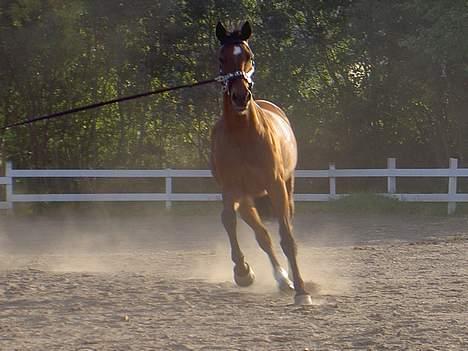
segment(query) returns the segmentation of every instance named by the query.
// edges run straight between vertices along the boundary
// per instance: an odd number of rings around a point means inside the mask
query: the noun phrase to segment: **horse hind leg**
[[[286,186],[287,198],[289,206],[289,210],[290,218],[292,219],[294,215],[295,211],[294,194],[294,175],[292,175],[285,183]],[[293,275],[292,270],[290,264],[288,264],[289,268],[288,270],[288,274],[290,279],[293,280]]]
[[[293,218],[295,210],[294,197],[294,175],[293,175],[285,182],[286,186],[287,195],[289,206],[289,210],[290,218]]]
[[[228,198],[223,197],[224,202],[224,206],[221,217],[224,226],[229,238],[231,249],[231,257],[234,264],[234,279],[237,285],[244,287],[250,286],[253,282],[255,278],[254,272],[245,260],[245,258],[240,248],[237,237],[236,225],[237,221],[234,202]]]
[[[283,181],[278,181],[271,185],[269,192],[278,218],[281,241],[281,246],[285,255],[288,259],[289,265],[293,276],[294,288],[296,292],[295,300],[295,304],[300,305],[309,305],[313,303],[309,294],[305,289],[304,282],[300,273],[297,261],[297,245],[294,237],[292,233],[290,200],[291,198],[289,193],[288,195],[287,184]]]
[[[251,227],[255,234],[258,243],[262,250],[266,252],[272,264],[274,276],[280,290],[286,292],[293,291],[294,289],[293,285],[286,271],[281,266],[274,252],[271,237],[265,226],[263,224],[251,198],[241,201],[239,208],[239,212],[243,220]]]

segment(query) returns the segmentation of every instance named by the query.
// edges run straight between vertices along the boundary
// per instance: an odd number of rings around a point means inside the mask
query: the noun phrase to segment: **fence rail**
[[[36,170],[14,169],[11,162],[6,162],[5,176],[0,178],[0,185],[6,187],[5,195],[5,201],[0,202],[0,209],[12,209],[14,203],[29,202],[81,202],[164,201],[169,209],[173,201],[221,201],[221,195],[214,193],[205,194],[201,193],[181,193],[173,192],[172,182],[173,178],[212,178],[210,170],[174,170],[170,169],[160,170]],[[295,178],[329,178],[329,192],[325,194],[295,194],[295,201],[328,201],[340,198],[349,194],[336,194],[336,178],[363,178],[378,177],[387,179],[387,192],[379,195],[395,198],[401,201],[418,202],[448,202],[448,214],[454,213],[457,202],[468,202],[468,193],[457,193],[457,179],[461,177],[468,177],[468,168],[458,168],[458,159],[450,158],[448,168],[416,169],[396,169],[396,158],[388,158],[387,163],[387,168],[379,169],[336,169],[334,164],[330,164],[329,169],[325,170],[296,170]],[[16,178],[165,178],[165,193],[120,193],[98,194],[14,194],[14,186]],[[397,193],[396,182],[397,177],[433,177],[448,178],[448,186],[447,193],[421,194],[411,194]]]

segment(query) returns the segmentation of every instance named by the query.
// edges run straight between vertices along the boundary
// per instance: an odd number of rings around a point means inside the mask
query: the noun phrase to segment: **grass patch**
[[[165,202],[85,202],[67,203],[51,202],[49,203],[21,203],[15,204],[14,213],[17,216],[34,216],[57,217],[79,216],[96,217],[96,218],[109,216],[116,217],[136,217],[159,216],[193,216],[219,214],[221,213],[222,206],[221,202],[172,202],[172,207],[166,210]]]
[[[56,216],[61,217],[79,215],[83,215],[101,217],[106,215],[123,217],[156,216],[181,216],[220,215],[222,208],[222,202],[173,202],[170,210],[165,209],[165,202],[149,202],[117,203],[48,203],[24,204],[20,203],[15,205],[15,214],[21,216],[37,215],[42,216]],[[340,199],[328,202],[296,202],[296,215],[306,215],[310,213],[376,214],[394,214],[440,216],[447,216],[447,203],[424,203],[404,202],[394,199],[369,193],[356,193]],[[458,203],[455,216],[468,216],[468,203]]]
[[[318,212],[340,213],[349,214],[364,214],[368,213],[375,214],[400,214],[438,216],[447,216],[447,203],[424,203],[404,202],[391,198],[375,194],[367,193],[355,193],[337,200],[320,203],[296,203],[297,214],[311,212],[309,211]],[[457,214],[463,214],[461,206],[457,205]],[[467,213],[467,209],[465,206],[465,214]]]
[[[330,210],[342,212],[349,212],[362,211],[369,212],[369,211],[381,213],[398,211],[403,203],[395,199],[368,193],[355,193],[337,200],[328,202],[327,204]]]

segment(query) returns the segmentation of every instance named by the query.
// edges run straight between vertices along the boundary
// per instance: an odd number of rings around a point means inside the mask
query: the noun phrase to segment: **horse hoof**
[[[312,300],[310,295],[308,294],[303,294],[301,295],[296,295],[294,301],[295,305],[301,305],[303,306],[308,305],[312,305]]]
[[[284,269],[280,267],[279,269],[274,271],[274,277],[278,284],[278,286],[281,292],[290,293],[288,292],[294,291],[294,287],[293,284],[289,278],[287,273]]]
[[[234,270],[234,279],[237,285],[243,287],[247,287],[251,285],[254,281],[255,279],[255,275],[251,267],[246,263],[245,264],[245,265],[247,269],[247,273],[242,275],[236,270],[236,267]]]

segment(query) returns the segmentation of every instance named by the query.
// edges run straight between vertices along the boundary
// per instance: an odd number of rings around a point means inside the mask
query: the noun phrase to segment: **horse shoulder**
[[[221,179],[226,177],[235,170],[240,168],[240,162],[244,159],[244,154],[241,149],[242,145],[238,145],[233,138],[232,133],[227,127],[225,120],[221,118],[215,124],[212,130],[211,139],[211,156],[210,160],[212,173],[216,179],[220,181]]]
[[[222,133],[223,125],[223,120],[219,119],[215,124],[212,129],[211,136],[211,145],[210,164],[211,170],[214,177],[216,178],[218,177],[218,173],[217,168],[218,168],[217,161],[217,154],[219,151],[219,143],[220,133]]]

